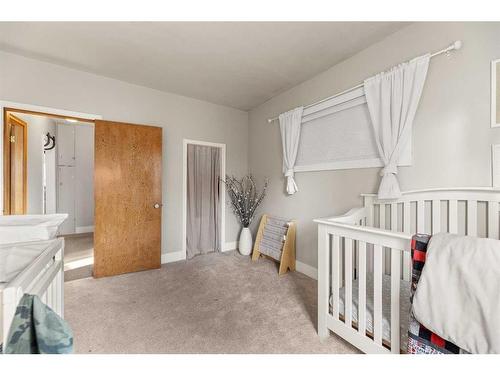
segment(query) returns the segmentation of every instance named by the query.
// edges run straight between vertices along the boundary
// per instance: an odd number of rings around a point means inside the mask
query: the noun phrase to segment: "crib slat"
[[[48,303],[49,307],[54,310],[54,289],[53,287],[54,285],[52,281],[50,285],[49,283],[48,289],[50,290],[50,297]]]
[[[380,204],[379,207],[379,228],[384,229],[386,229],[386,205],[384,204]]]
[[[405,201],[403,204],[403,232],[408,233],[410,233],[411,229],[411,218],[410,220],[411,214],[411,206],[409,201]]]
[[[410,220],[411,212],[410,202],[406,200],[403,204],[403,233],[410,233],[411,229],[411,224]],[[403,259],[403,279],[409,282],[411,273],[411,256],[409,252],[404,252]]]
[[[51,308],[53,308],[52,301],[52,290],[51,285],[50,283],[47,287],[46,294],[46,301],[45,303]]]
[[[495,201],[489,201],[488,204],[488,238],[497,239],[499,239],[499,203]]]
[[[458,232],[458,201],[456,200],[449,200],[449,213],[448,217],[449,227],[449,232],[455,234],[459,233]]]
[[[352,248],[353,248],[352,244],[353,240],[345,237],[345,284],[344,311],[345,311],[344,315],[345,323],[348,327],[352,327]]]
[[[374,309],[373,334],[375,343],[381,345],[382,343],[382,279],[383,275],[382,262],[382,247],[379,245],[374,245],[374,271],[373,275],[374,279]]]
[[[54,310],[57,311],[57,307],[56,296],[57,295],[56,284],[53,280],[51,284],[52,294],[51,302],[53,311]]]
[[[52,281],[53,295],[53,302],[54,310],[56,311],[58,310],[58,306],[57,295],[58,291],[56,279]],[[57,278],[57,275],[56,276]]]
[[[59,314],[59,294],[60,292],[58,279],[59,277],[59,271],[56,275],[54,280],[53,281],[55,294],[54,303],[54,307],[55,307],[54,311],[58,314]]]
[[[396,203],[392,203],[390,206],[391,214],[391,230],[393,231],[397,231],[398,227],[397,226],[398,223],[397,218],[397,205]]]
[[[432,200],[432,234],[439,233],[441,230],[441,201],[439,200]]]
[[[397,230],[397,203],[391,203],[390,205],[389,203],[390,209],[390,230],[394,232],[398,231]],[[391,270],[390,249],[386,248],[384,252],[384,260],[385,274],[390,274]]]
[[[425,233],[425,201],[421,200],[417,202],[417,233]]]
[[[359,259],[358,294],[358,331],[365,337],[366,325],[366,250],[367,252],[366,242],[359,241]]]
[[[386,204],[380,204],[379,207],[379,228],[384,229],[386,229]],[[383,260],[382,258],[383,264],[383,269],[385,273],[389,266],[388,263],[386,266],[386,254],[384,250],[383,255]]]
[[[58,311],[58,302],[57,298],[58,294],[57,281],[55,280],[52,281],[53,297],[53,301],[52,301],[54,308],[53,306],[54,311]],[[56,276],[57,278],[57,273]]]
[[[472,236],[476,236],[477,234],[477,201],[469,200],[467,202],[467,235]]]
[[[399,311],[400,303],[400,279],[398,275],[400,274],[400,268],[401,252],[396,249],[392,249],[391,256],[391,352],[398,354],[400,353],[400,315],[399,317],[400,309]]]
[[[57,295],[58,307],[58,313],[62,318],[63,313],[62,298],[62,290],[64,287],[62,280],[64,277],[64,273],[63,268],[62,266],[58,276],[56,280],[57,284],[58,291]]]
[[[339,257],[339,251],[340,237],[335,235],[334,235],[332,239],[332,260],[331,258],[332,266],[332,311],[334,319],[339,319],[339,274],[340,276],[339,269],[339,264],[340,266]]]

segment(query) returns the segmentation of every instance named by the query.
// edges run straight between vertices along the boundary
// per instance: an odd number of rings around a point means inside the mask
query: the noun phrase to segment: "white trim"
[[[188,144],[201,145],[201,146],[216,147],[221,149],[221,177],[225,179],[226,171],[226,144],[187,139],[183,139],[183,157],[182,161],[183,165],[183,180],[182,203],[182,251],[185,259],[187,258],[186,251],[187,223],[187,148]],[[225,242],[225,226],[226,222],[225,217],[225,206],[226,208],[225,199],[226,196],[225,189],[221,189],[221,195],[220,199],[221,209],[221,223],[220,234],[221,242],[224,252]]]
[[[94,231],[94,226],[92,225],[90,226],[80,226],[75,228],[75,233],[79,234],[84,233],[93,233]]]
[[[500,188],[500,144],[494,144],[490,147],[492,147],[491,155],[492,161],[492,186],[497,189]]]
[[[376,158],[374,159],[357,159],[353,160],[339,161],[315,164],[305,165],[296,165],[294,168],[294,172],[309,172],[331,170],[356,169],[361,168],[370,168],[383,167],[384,165],[380,158]],[[407,166],[412,166],[411,157],[411,148],[408,146],[409,150],[402,156],[402,160],[398,163],[398,167]]]
[[[305,263],[296,260],[296,271],[316,280],[318,279],[318,272],[317,268],[311,266]]]
[[[235,250],[238,248],[238,242],[236,241],[232,241],[234,242],[226,242],[222,250],[222,252],[225,252]]]
[[[499,118],[497,122],[496,115],[496,102],[497,90],[496,83],[497,79],[496,70],[496,66],[499,62],[500,64],[500,59],[496,59],[498,60],[493,60],[491,63],[491,110],[491,126],[492,128],[496,127],[500,127],[500,120]]]
[[[85,113],[67,110],[41,106],[15,102],[0,100],[0,107],[2,111],[4,107],[29,111],[45,113],[50,115],[51,114],[61,116],[74,117],[91,120],[102,119],[101,115]]]
[[[64,271],[66,271],[80,268],[86,266],[95,264],[94,263],[94,258],[95,257],[92,256],[85,258],[67,262],[65,262],[64,267]]]
[[[367,102],[364,90],[364,86],[337,96],[335,97],[304,109],[301,124],[303,124],[318,118],[338,112],[356,106],[364,104]]]
[[[40,106],[22,103],[0,100],[0,132],[2,136],[0,136],[0,150],[2,150],[0,157],[0,191],[4,192],[3,191],[3,135],[4,125],[3,123],[4,119],[3,112],[4,108],[13,108],[21,110],[31,111],[70,117],[75,117],[92,120],[98,119],[102,119],[101,115],[92,114],[73,111]],[[3,199],[0,199],[0,215],[3,215]]]
[[[163,253],[161,255],[161,263],[163,264],[175,262],[179,261],[184,260],[186,259],[186,255],[184,251],[175,251],[177,252]]]
[[[316,164],[296,166],[294,168],[294,172],[306,172],[317,171],[334,170],[347,169],[362,168],[383,167],[383,163],[382,160],[377,158],[378,159],[363,159],[343,161],[332,162]]]
[[[304,110],[303,116],[301,122],[301,126],[307,126],[310,121],[367,103],[363,86],[350,91],[339,94],[334,97],[311,106]],[[377,168],[385,166],[380,157],[373,158],[360,158],[348,160],[341,160],[321,163],[317,163],[298,165],[294,165],[294,172],[308,172],[334,170],[365,168]],[[404,147],[402,154],[399,159],[398,166],[412,166],[412,136]]]

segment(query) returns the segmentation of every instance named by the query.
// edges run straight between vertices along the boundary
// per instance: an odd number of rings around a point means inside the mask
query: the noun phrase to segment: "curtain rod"
[[[463,43],[459,40],[458,40],[451,44],[447,47],[443,49],[433,53],[430,56],[431,58],[440,55],[444,53],[448,55],[451,51],[461,49]],[[334,98],[364,86],[364,82],[355,86],[329,97],[323,99],[308,105],[303,108],[306,109]],[[268,123],[272,123],[274,121],[280,119],[277,117],[268,119]]]

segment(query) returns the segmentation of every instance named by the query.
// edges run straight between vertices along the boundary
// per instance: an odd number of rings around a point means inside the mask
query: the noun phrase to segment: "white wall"
[[[268,124],[267,119],[300,105],[306,105],[358,84],[366,78],[398,63],[427,52],[439,50],[458,39],[463,40],[463,49],[447,57],[443,55],[431,60],[426,84],[415,121],[413,144],[413,166],[400,168],[399,177],[402,190],[436,187],[467,186],[491,186],[491,143],[500,143],[500,129],[490,129],[490,61],[500,58],[500,23],[415,23],[405,28],[315,77],[291,89],[250,111],[249,118],[249,169],[259,180],[267,175],[270,179],[269,193],[259,211],[297,219],[297,259],[316,268],[317,261],[317,230],[312,220],[318,217],[340,214],[352,207],[363,204],[358,194],[378,191],[379,168],[296,173],[296,180],[300,191],[292,197],[284,194],[284,179],[281,172],[282,164],[281,147],[278,123]]]
[[[186,138],[227,144],[227,173],[240,176],[248,172],[247,152],[248,146],[248,114],[242,111],[202,101],[163,92],[35,60],[0,51],[0,100],[31,104],[86,113],[94,113],[102,115],[104,119],[134,123],[154,125],[163,127],[163,194],[162,253],[181,251],[182,230],[182,139]],[[226,210],[226,242],[236,241],[240,228],[228,206]]]
[[[28,186],[27,193],[27,214],[43,214],[43,153],[44,137],[47,132],[55,134],[55,124],[52,119],[42,116],[37,116],[20,113],[15,113],[16,116],[28,123],[28,134],[27,171],[27,182]]]

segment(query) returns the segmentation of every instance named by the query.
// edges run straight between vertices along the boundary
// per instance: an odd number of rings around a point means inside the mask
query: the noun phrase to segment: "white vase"
[[[241,254],[247,256],[251,254],[253,241],[252,240],[252,235],[249,229],[250,228],[244,227],[241,231],[239,240],[239,244],[238,249],[240,253]]]

